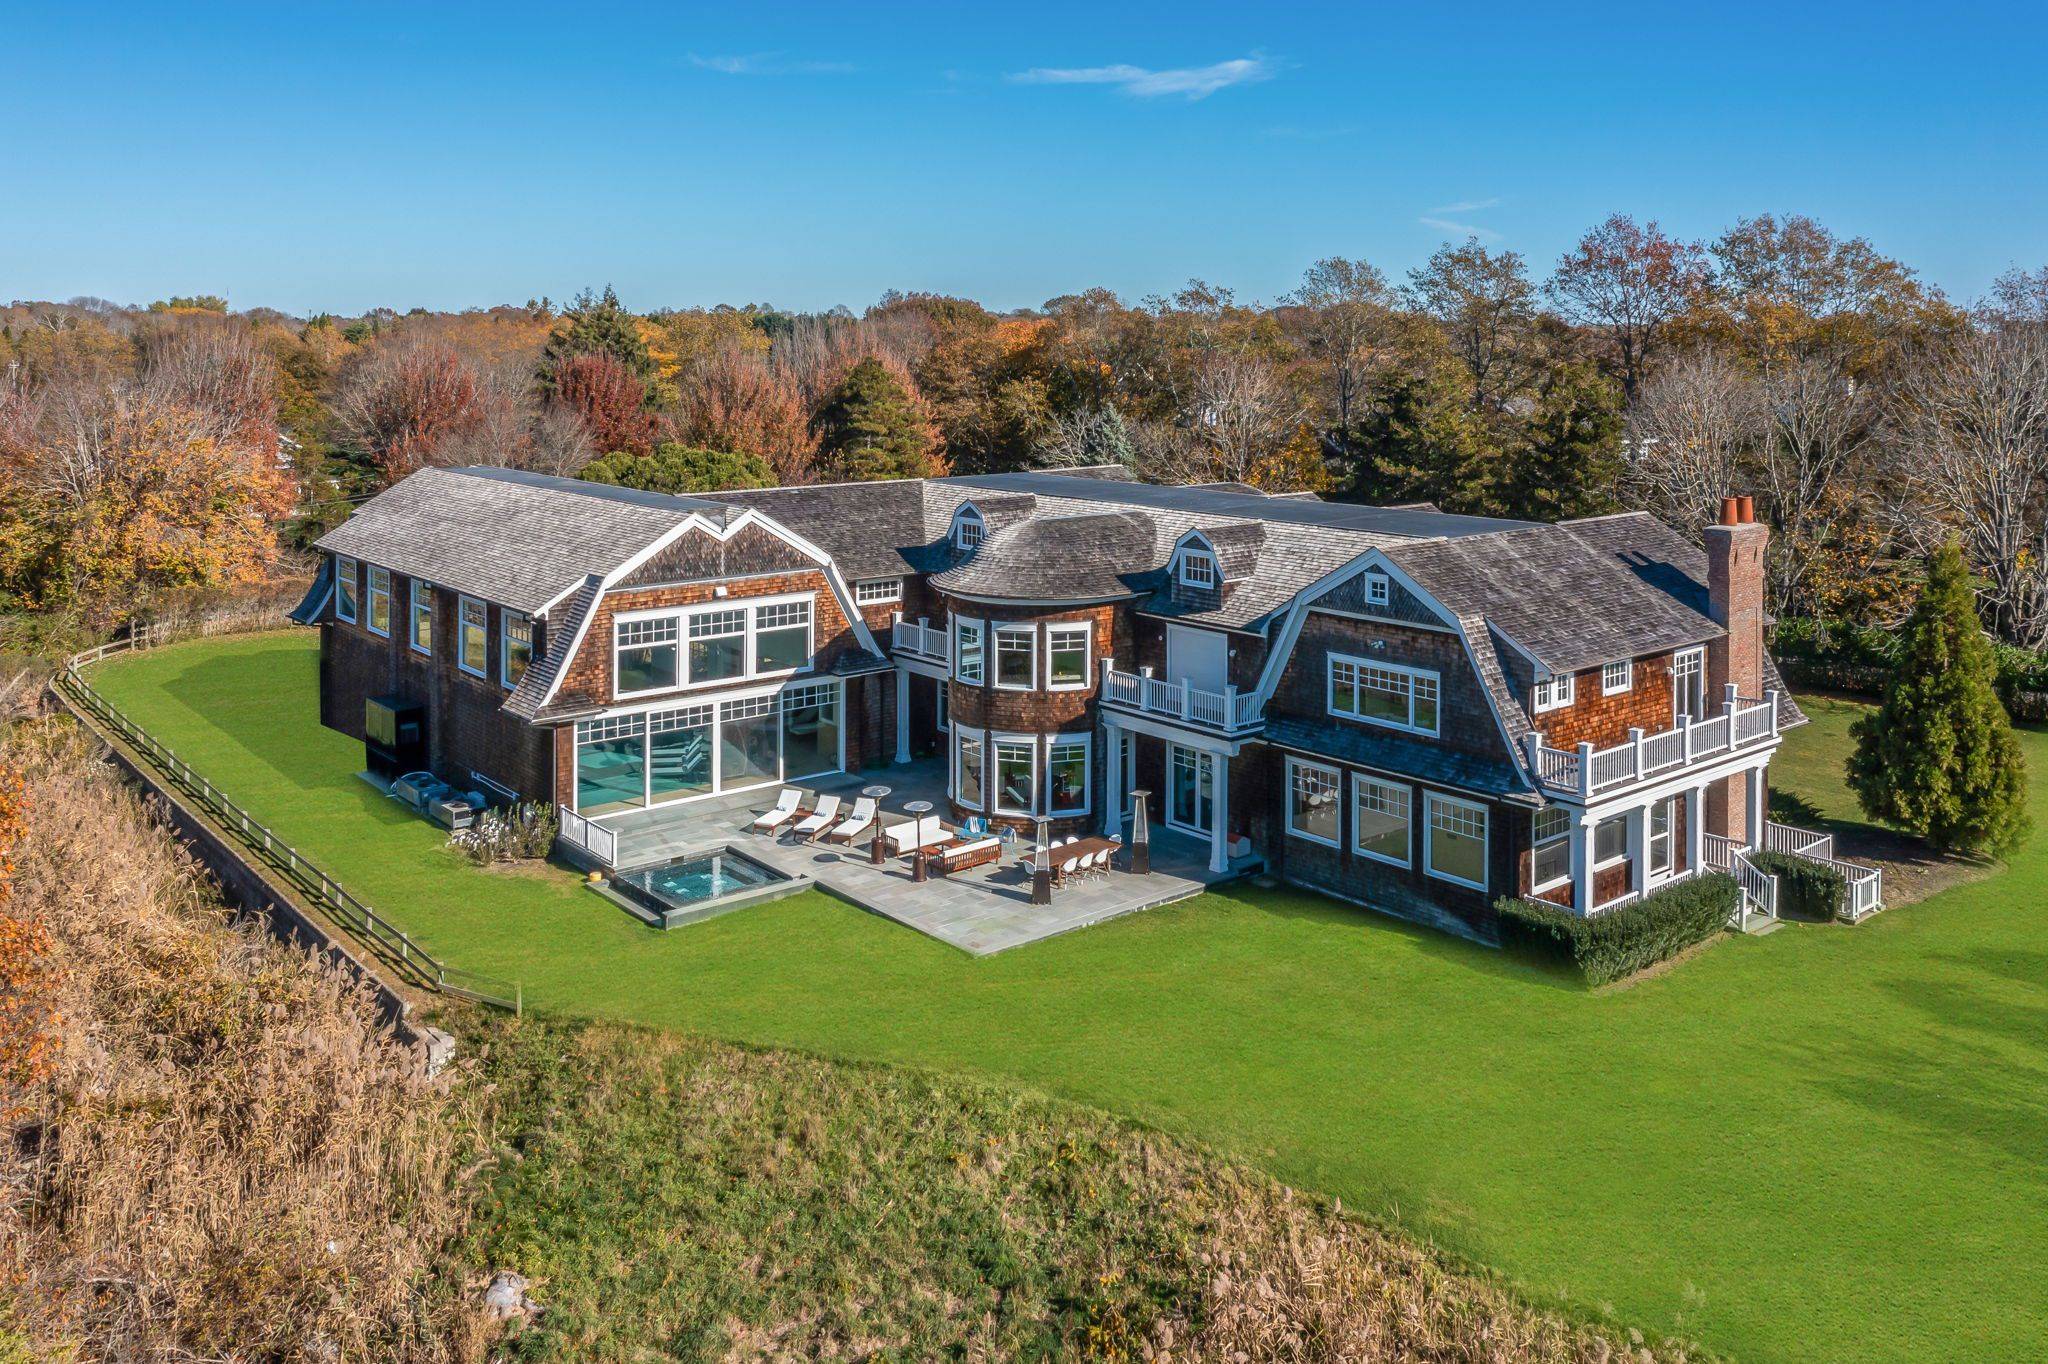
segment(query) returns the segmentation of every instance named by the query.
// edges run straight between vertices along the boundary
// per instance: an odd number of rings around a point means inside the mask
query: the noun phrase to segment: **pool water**
[[[736,853],[728,851],[699,855],[662,865],[619,874],[613,878],[615,888],[657,910],[693,906],[741,891],[790,879],[781,873]]]

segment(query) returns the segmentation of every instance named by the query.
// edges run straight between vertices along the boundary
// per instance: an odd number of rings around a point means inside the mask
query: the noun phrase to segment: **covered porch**
[[[1106,875],[1055,889],[1050,905],[1031,904],[1031,877],[1021,864],[1033,849],[1029,836],[1013,836],[994,864],[917,881],[907,858],[887,858],[877,867],[864,836],[852,848],[751,832],[752,819],[772,805],[780,785],[726,798],[620,813],[597,822],[613,867],[646,866],[730,845],[780,872],[809,877],[835,895],[975,955],[986,955],[1195,895],[1239,873],[1211,871],[1208,843],[1156,822],[1149,826],[1151,872],[1134,876],[1125,852]],[[855,774],[838,774],[783,783],[804,790],[807,810],[820,794],[838,796],[847,807],[865,786],[887,785],[881,828],[908,820],[905,804],[925,800],[936,812],[946,810],[944,759],[929,759]]]

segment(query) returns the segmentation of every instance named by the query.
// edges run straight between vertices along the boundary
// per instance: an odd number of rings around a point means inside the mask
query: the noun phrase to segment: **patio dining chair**
[[[773,833],[797,815],[802,793],[798,788],[789,787],[781,790],[773,807],[753,820],[751,828],[758,833]]]
[[[793,831],[801,839],[814,839],[838,821],[842,798],[835,795],[820,795],[811,814],[797,823]]]
[[[1063,885],[1073,880],[1080,860],[1078,857],[1068,857],[1060,863],[1057,875],[1059,883]]]

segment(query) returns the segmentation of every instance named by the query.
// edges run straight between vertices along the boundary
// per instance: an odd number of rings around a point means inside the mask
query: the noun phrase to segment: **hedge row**
[[[1778,622],[1772,633],[1772,650],[1788,683],[1795,686],[1880,695],[1898,660],[1899,639],[1895,631],[1799,617]],[[2017,721],[2048,721],[2048,655],[1994,642],[1995,686],[2010,716]]]
[[[1846,893],[1847,878],[1837,869],[1827,864],[1781,852],[1750,853],[1749,859],[1759,870],[1779,878],[1778,910],[1781,915],[1790,913],[1797,917],[1827,921],[1835,918]]]
[[[1553,905],[1511,897],[1496,902],[1504,945],[1523,947],[1570,963],[1590,985],[1600,985],[1628,976],[1675,955],[1723,930],[1740,901],[1737,883],[1726,873],[1711,873],[1674,884],[1630,904],[1585,917]]]

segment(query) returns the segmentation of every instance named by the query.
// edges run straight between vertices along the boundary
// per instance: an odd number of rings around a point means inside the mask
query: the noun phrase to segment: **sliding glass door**
[[[843,767],[842,686],[834,682],[787,687],[782,692],[579,722],[575,730],[575,809],[586,815],[602,815],[839,771]]]

